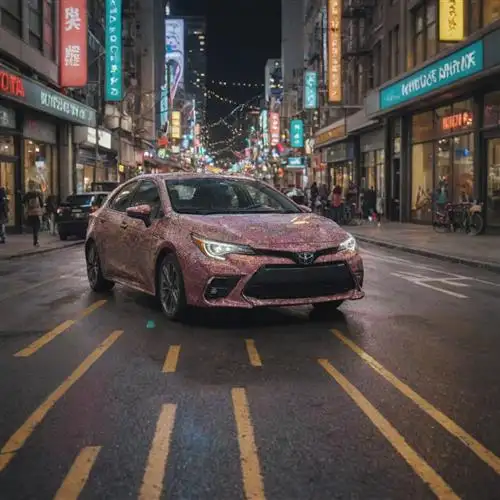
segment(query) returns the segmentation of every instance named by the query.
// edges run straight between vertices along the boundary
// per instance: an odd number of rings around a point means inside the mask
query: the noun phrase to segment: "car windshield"
[[[261,182],[251,180],[219,178],[190,178],[186,179],[172,179],[166,180],[166,185],[174,212],[189,214],[227,214],[268,213],[300,213],[301,211],[290,199]]]

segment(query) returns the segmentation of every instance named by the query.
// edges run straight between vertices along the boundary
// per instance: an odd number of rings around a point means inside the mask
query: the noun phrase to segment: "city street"
[[[364,245],[366,299],[345,304],[331,316],[320,315],[308,308],[245,311],[194,311],[187,325],[164,320],[153,299],[118,286],[111,295],[95,295],[88,289],[82,245],[36,256],[0,262],[0,500],[142,499],[209,500],[449,499],[462,498],[487,500],[500,498],[500,274]]]

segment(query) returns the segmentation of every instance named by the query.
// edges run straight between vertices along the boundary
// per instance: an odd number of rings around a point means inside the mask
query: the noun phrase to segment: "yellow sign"
[[[462,41],[465,37],[464,14],[464,0],[439,0],[439,40],[442,42],[457,42]]]
[[[341,45],[342,17],[342,0],[328,0],[328,101],[338,103],[342,101],[342,49]]]
[[[341,125],[341,126],[331,129],[327,131],[323,132],[316,136],[315,141],[315,146],[316,148],[321,146],[334,139],[342,138],[346,136],[346,130],[345,125]]]
[[[181,137],[181,113],[178,111],[173,111],[172,113],[171,124],[171,137],[174,139],[180,139]]]

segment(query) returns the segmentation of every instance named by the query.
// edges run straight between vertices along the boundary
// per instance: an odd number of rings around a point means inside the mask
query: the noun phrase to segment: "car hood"
[[[311,213],[298,213],[296,214],[235,214],[213,215],[191,215],[183,214],[179,216],[183,227],[200,236],[217,241],[249,245],[255,248],[285,248],[291,245],[306,244],[338,245],[348,237],[347,233],[331,220]]]

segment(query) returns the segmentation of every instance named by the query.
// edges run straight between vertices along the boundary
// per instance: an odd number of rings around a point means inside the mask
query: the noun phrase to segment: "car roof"
[[[142,174],[130,180],[138,180],[150,178],[161,180],[171,180],[194,179],[207,179],[244,180],[248,181],[250,180],[260,182],[256,179],[247,176],[237,175],[230,175],[205,173],[185,172],[177,172],[173,173]]]
[[[103,195],[108,195],[112,192],[110,191],[94,191],[90,192],[76,193],[68,195],[68,197],[75,196],[86,196]]]

